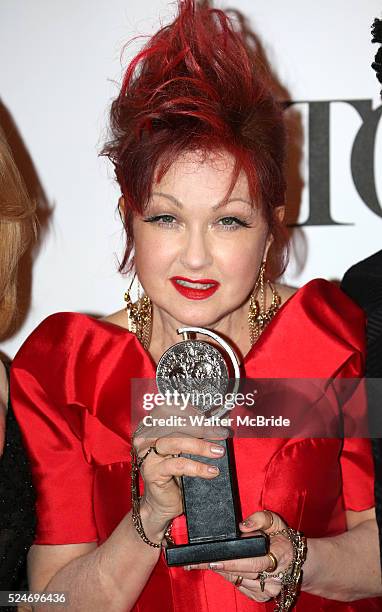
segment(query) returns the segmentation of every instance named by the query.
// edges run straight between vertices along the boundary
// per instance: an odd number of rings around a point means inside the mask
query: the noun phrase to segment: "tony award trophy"
[[[192,455],[186,455],[193,459],[218,465],[220,472],[218,476],[212,480],[195,477],[181,477],[183,502],[188,534],[188,544],[170,545],[165,549],[166,559],[169,566],[180,566],[190,564],[251,557],[265,555],[268,551],[268,537],[262,533],[249,537],[240,537],[238,496],[233,453],[230,439],[214,442],[225,447],[225,453],[223,457],[211,459]],[[192,406],[202,415],[220,418],[228,409],[224,401],[229,385],[230,377],[234,381],[231,399],[237,392],[240,380],[239,364],[235,353],[226,341],[210,330],[196,327],[186,327],[178,330],[178,334],[183,334],[183,341],[172,346],[163,354],[157,366],[156,377],[159,393],[190,393]],[[196,333],[208,336],[218,344],[220,351],[209,342],[192,339]],[[207,400],[219,394],[223,399],[222,406],[218,407]],[[230,366],[232,371],[231,377],[226,360]]]

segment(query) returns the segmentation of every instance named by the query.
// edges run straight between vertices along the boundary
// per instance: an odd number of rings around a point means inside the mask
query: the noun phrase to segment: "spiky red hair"
[[[235,27],[225,12],[210,7],[207,1],[201,4],[193,0],[178,0],[178,14],[172,23],[160,29],[148,42],[127,68],[121,89],[111,108],[111,139],[103,151],[114,163],[117,178],[125,200],[125,225],[127,233],[126,250],[120,267],[121,271],[130,269],[132,262],[130,256],[133,245],[132,220],[134,212],[142,212],[149,199],[155,175],[159,180],[179,155],[189,150],[208,151],[225,150],[232,154],[236,162],[232,179],[232,187],[240,171],[245,171],[254,205],[260,205],[274,237],[274,250],[273,275],[280,274],[282,266],[280,255],[285,245],[285,234],[274,212],[275,207],[284,203],[285,191],[284,166],[285,133],[281,107],[273,98],[262,77],[262,71],[251,48],[247,45],[244,33]]]

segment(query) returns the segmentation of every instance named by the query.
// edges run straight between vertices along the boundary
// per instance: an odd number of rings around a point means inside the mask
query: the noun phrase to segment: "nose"
[[[184,267],[190,270],[200,270],[208,268],[212,262],[212,255],[209,243],[208,237],[203,229],[194,227],[188,231],[184,237],[180,259],[181,262]]]

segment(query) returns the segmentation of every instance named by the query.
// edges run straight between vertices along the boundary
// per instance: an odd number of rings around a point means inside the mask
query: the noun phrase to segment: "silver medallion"
[[[172,346],[163,354],[158,363],[156,373],[156,377],[158,389],[161,394],[174,396],[175,393],[181,394],[183,399],[187,398],[188,402],[202,413],[215,409],[220,413],[225,412],[225,396],[228,390],[230,376],[227,364],[220,350],[207,341],[189,339],[189,334],[201,333],[214,339],[228,356],[233,368],[233,375],[235,379],[234,392],[236,392],[239,381],[239,367],[237,358],[233,350],[220,336],[204,328],[189,327],[180,329],[177,332],[183,334],[184,340]]]

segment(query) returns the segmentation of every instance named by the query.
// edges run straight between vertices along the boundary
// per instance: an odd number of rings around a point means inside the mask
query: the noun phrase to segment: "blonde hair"
[[[36,227],[35,204],[29,196],[24,182],[18,170],[11,151],[4,134],[0,127],[0,336],[4,335],[13,322],[16,312],[17,282],[18,263],[36,235]]]

